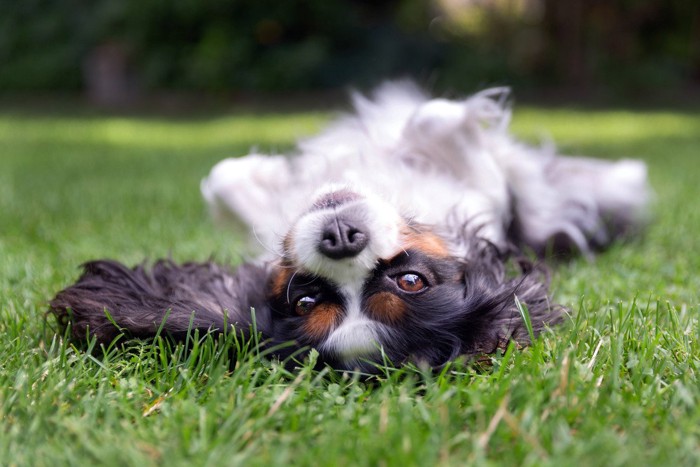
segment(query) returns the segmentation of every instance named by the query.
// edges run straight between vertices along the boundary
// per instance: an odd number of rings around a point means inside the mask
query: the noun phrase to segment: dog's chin
[[[345,323],[333,331],[328,337],[322,346],[322,350],[333,356],[343,368],[350,369],[364,366],[369,362],[373,362],[377,360],[381,353],[379,338],[380,331],[376,322],[364,318]]]

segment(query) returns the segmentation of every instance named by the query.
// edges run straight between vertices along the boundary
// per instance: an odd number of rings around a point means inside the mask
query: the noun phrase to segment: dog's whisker
[[[259,245],[262,246],[264,250],[280,258],[284,258],[284,255],[264,243],[259,237],[257,233],[255,225],[251,225],[251,231],[253,235],[253,236]]]
[[[297,269],[292,275],[290,278],[287,283],[286,294],[286,303],[291,304],[290,292],[291,286],[292,283],[296,275],[299,271]]]

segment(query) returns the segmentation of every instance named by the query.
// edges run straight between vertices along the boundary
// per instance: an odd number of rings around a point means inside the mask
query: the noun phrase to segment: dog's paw
[[[200,188],[215,217],[220,218],[232,215],[250,226],[260,223],[261,218],[268,216],[270,212],[274,212],[276,207],[279,203],[279,194],[283,193],[289,182],[289,167],[287,159],[282,156],[269,156],[257,154],[252,154],[244,157],[225,159],[214,166],[208,176],[202,180]]]

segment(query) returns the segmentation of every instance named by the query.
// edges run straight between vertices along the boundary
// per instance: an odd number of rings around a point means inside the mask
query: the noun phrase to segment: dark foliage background
[[[558,88],[583,92],[598,90],[633,93],[695,87],[700,81],[700,1],[673,0],[254,0],[0,0],[0,91],[14,92],[87,90],[98,98],[106,92],[117,99],[155,90],[226,92],[247,91],[286,92],[292,90],[337,88],[349,84],[365,86],[387,77],[411,75],[434,86],[465,89],[494,84],[508,84],[528,88]]]

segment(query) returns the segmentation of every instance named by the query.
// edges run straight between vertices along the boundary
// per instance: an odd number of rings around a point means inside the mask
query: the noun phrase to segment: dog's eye
[[[293,309],[295,313],[299,316],[304,316],[311,312],[317,303],[317,299],[313,297],[309,296],[304,296],[296,300]]]
[[[413,273],[406,273],[400,275],[396,277],[396,283],[400,289],[406,292],[414,293],[419,292],[427,288],[427,283],[420,275]]]

